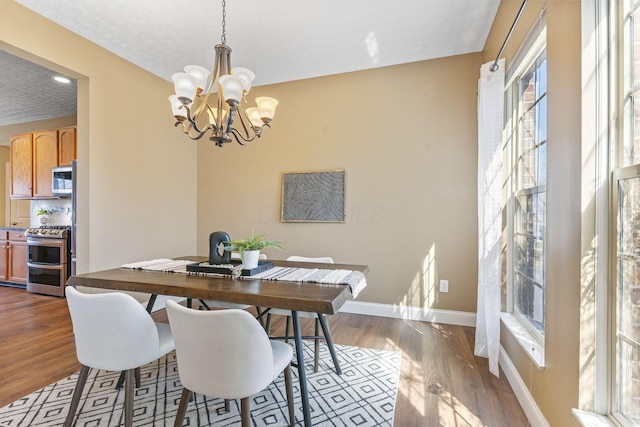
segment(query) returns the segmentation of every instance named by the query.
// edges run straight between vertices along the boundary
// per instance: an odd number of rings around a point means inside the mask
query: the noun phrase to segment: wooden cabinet
[[[27,246],[25,232],[9,231],[8,234],[8,240],[9,246],[8,251],[8,259],[7,263],[9,272],[7,281],[13,283],[26,284],[27,280]]]
[[[0,231],[0,280],[2,281],[24,285],[26,285],[27,279],[27,245],[24,231]]]
[[[30,133],[13,136],[10,139],[11,192],[11,197],[22,198],[28,198],[32,197],[33,167],[33,135]]]
[[[68,165],[76,158],[76,127],[58,129],[11,136],[10,141],[11,185],[11,198],[17,199],[22,198],[42,198],[53,197],[52,190],[52,168],[57,166]]]
[[[58,166],[58,130],[39,132],[33,134],[33,197],[49,197],[53,196],[52,191],[52,168]]]
[[[70,165],[72,161],[77,158],[76,127],[69,127],[58,130],[58,165],[63,166]]]

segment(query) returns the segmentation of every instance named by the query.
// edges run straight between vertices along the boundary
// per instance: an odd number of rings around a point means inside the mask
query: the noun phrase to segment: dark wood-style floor
[[[487,360],[473,356],[474,328],[341,313],[328,318],[335,343],[339,344],[398,351],[402,354],[401,372],[394,423],[396,427],[414,426],[418,427],[445,426],[527,426],[528,422],[512,390],[503,375],[498,379],[488,373]],[[70,320],[65,299],[31,294],[22,289],[0,286],[0,407],[79,370],[79,365],[76,358]],[[272,323],[272,333],[281,335],[285,324],[280,318]],[[163,310],[153,314],[157,321],[167,321]],[[311,330],[311,324],[302,323],[307,327]]]

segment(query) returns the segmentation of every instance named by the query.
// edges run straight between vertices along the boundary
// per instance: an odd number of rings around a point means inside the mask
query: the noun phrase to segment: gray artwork
[[[326,172],[283,173],[282,208],[282,222],[344,222],[344,207],[345,171],[330,171]]]

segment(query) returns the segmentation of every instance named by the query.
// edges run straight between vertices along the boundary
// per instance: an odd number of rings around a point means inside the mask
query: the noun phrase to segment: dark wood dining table
[[[152,295],[148,310],[150,310],[157,295],[163,295],[188,298],[193,300],[208,299],[261,307],[277,308],[291,310],[297,363],[304,420],[304,425],[308,427],[312,425],[309,405],[301,329],[298,312],[304,311],[322,314],[335,314],[347,300],[351,299],[351,291],[347,285],[337,284],[324,284],[265,280],[250,278],[236,278],[226,275],[203,275],[117,268],[71,276],[67,283],[72,286],[79,286],[145,293]],[[366,265],[310,263],[278,260],[269,260],[277,266],[328,269],[340,269],[358,271],[366,274],[369,270]],[[175,259],[184,259],[199,262],[208,261],[207,257],[183,256]]]

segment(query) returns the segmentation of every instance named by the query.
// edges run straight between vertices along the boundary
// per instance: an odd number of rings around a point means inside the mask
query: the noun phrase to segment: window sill
[[[541,369],[545,368],[545,353],[544,346],[539,344],[534,338],[530,332],[526,330],[514,316],[508,313],[501,313],[501,320],[504,326],[513,336],[537,367]]]
[[[596,413],[588,411],[577,409],[572,409],[573,414],[579,422],[581,426],[586,427],[614,427],[619,426],[607,417],[603,415]]]

